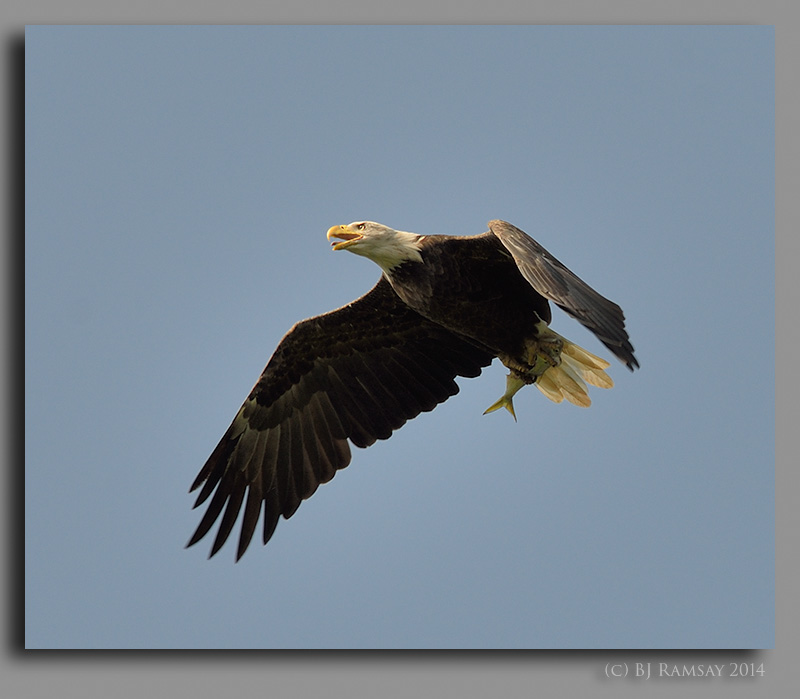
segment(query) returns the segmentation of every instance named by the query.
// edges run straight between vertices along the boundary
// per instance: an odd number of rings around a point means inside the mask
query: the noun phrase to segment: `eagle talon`
[[[542,375],[549,368],[558,366],[562,363],[561,354],[564,347],[564,342],[562,338],[548,328],[545,328],[546,337],[540,337],[528,347],[529,360],[532,367],[532,371],[537,377]]]

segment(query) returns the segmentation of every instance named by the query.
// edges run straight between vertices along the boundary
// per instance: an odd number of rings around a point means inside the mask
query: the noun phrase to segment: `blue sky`
[[[774,34],[770,27],[52,27],[28,27],[26,41],[26,645],[31,648],[182,648],[475,647],[530,648],[770,647],[774,644]],[[361,257],[331,253],[324,232],[332,225],[366,218],[418,233],[475,234],[493,217],[521,226],[594,287],[623,306],[642,370],[632,374],[615,362],[613,391],[595,393],[591,410],[552,404],[533,389],[516,397],[517,417],[481,414],[503,391],[505,371],[494,365],[477,380],[460,380],[461,394],[367,450],[354,450],[353,462],[279,527],[266,549],[256,543],[237,565],[232,544],[207,561],[209,542],[183,549],[201,514],[186,491],[281,338],[295,321],[342,305],[365,292],[378,278],[379,268]],[[556,309],[553,328],[595,353],[608,354],[587,331]]]

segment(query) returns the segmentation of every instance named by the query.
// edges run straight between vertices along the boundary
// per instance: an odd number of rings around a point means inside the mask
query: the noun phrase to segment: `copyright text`
[[[664,678],[710,677],[755,678],[763,677],[765,674],[764,663],[755,663],[733,662],[718,664],[690,664],[659,662],[638,662],[634,663],[617,662],[606,664],[604,670],[607,678],[630,678],[645,680]]]

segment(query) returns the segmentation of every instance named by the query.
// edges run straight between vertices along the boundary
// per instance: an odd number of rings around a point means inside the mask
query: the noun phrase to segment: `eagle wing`
[[[634,355],[634,349],[625,328],[624,313],[618,305],[598,293],[554,257],[538,243],[521,230],[506,221],[494,220],[488,223],[491,232],[497,237],[511,254],[520,272],[536,291],[576,319],[595,334],[606,347],[632,371],[640,365]]]
[[[363,448],[388,437],[408,420],[442,402],[459,391],[455,376],[475,377],[492,361],[493,354],[417,314],[400,300],[384,277],[364,296],[340,309],[297,323],[281,341],[254,388],[193,483],[190,492],[202,486],[194,508],[213,496],[188,547],[204,537],[218,518],[222,518],[210,555],[216,554],[228,537],[243,506],[244,510],[236,560],[241,557],[252,539],[263,504],[263,543],[270,539],[281,515],[287,520],[316,489],[349,464],[351,456],[347,440]]]

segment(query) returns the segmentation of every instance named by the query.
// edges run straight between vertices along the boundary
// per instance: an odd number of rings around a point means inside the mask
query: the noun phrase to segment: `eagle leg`
[[[565,342],[561,336],[545,327],[536,340],[530,341],[527,347],[528,361],[531,366],[531,374],[538,378],[549,368],[561,365],[561,355]]]

